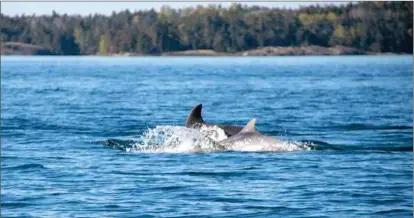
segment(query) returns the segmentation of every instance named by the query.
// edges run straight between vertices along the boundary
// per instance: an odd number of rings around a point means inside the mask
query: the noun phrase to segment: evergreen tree
[[[202,6],[179,9],[175,9],[165,6],[158,12],[152,10],[131,12],[127,10],[107,16],[100,15],[78,16],[59,15],[55,12],[48,16],[7,16],[0,13],[0,34],[2,42],[15,42],[28,43],[41,46],[57,55],[102,54],[133,52],[141,54],[158,54],[164,52],[197,49],[210,49],[220,52],[236,52],[268,46],[295,46],[308,45],[331,46],[342,45],[370,51],[381,52],[413,53],[413,2],[361,2],[337,6],[315,6],[303,7],[296,10],[261,7],[256,6],[248,7],[238,4],[234,4],[227,9],[220,6]]]

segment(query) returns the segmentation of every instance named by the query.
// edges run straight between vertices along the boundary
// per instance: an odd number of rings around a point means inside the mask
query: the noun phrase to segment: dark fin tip
[[[201,115],[202,108],[202,104],[198,104],[193,108],[187,118],[186,124],[184,125],[188,128],[191,128],[194,124],[199,123],[204,123],[204,122]]]

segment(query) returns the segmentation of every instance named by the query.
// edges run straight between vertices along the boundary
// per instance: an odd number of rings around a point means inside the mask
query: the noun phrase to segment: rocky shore
[[[381,53],[370,52],[359,49],[341,46],[328,47],[316,46],[302,46],[294,47],[290,46],[286,47],[269,47],[271,46],[244,51],[243,52],[231,53],[218,52],[211,50],[193,50],[170,52],[165,52],[161,54],[151,55],[133,53],[115,54],[109,54],[103,56],[309,56],[316,55],[314,56],[327,55],[380,55]],[[51,51],[36,45],[12,42],[2,44],[1,55],[54,55]],[[100,56],[100,54],[96,54],[96,56]]]
[[[330,47],[312,46],[301,46],[299,47],[266,47],[255,49],[234,53],[224,53],[216,52],[212,50],[193,50],[163,53],[162,56],[294,56],[317,55],[357,55],[372,54],[359,49],[358,49],[341,46]]]
[[[316,55],[361,55],[369,53],[359,49],[341,46],[330,47],[312,46],[301,46],[299,47],[267,47],[251,50],[245,51],[236,54],[243,56],[295,56]]]
[[[53,53],[47,49],[44,48],[40,46],[29,44],[14,42],[5,42],[7,43],[2,43],[1,50],[1,55],[53,55]]]

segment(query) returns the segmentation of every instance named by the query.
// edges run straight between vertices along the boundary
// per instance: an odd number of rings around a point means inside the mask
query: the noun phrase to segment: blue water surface
[[[412,56],[261,57],[9,57],[1,56],[1,217],[8,217],[413,217],[413,177],[412,84],[413,68]],[[230,124],[243,126],[252,118],[257,118],[257,130],[264,134],[285,140],[312,143],[311,150],[277,153],[271,152],[153,153],[128,152],[105,145],[109,139],[133,140],[141,136],[149,129],[164,125],[183,126],[191,107],[202,102],[204,119],[211,123]]]

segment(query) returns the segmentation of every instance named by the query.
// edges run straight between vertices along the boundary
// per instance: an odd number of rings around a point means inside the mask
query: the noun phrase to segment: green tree
[[[100,38],[99,45],[99,54],[104,55],[108,55],[108,50],[109,40],[107,36],[106,35],[102,35]]]
[[[310,6],[297,9],[287,9],[260,7],[256,6],[249,7],[238,4],[234,4],[228,8],[217,6],[203,6],[175,9],[165,6],[158,13],[154,10],[144,10],[133,12],[126,10],[106,16],[97,14],[88,16],[68,15],[60,15],[54,11],[52,15],[34,16],[8,16],[0,13],[0,34],[3,42],[19,42],[39,45],[58,55],[91,54],[105,54],[131,52],[146,54],[158,54],[162,52],[198,49],[211,49],[221,52],[235,52],[268,46],[289,46],[312,45],[328,46],[343,45],[371,51],[413,53],[413,2],[360,2],[337,6]]]

